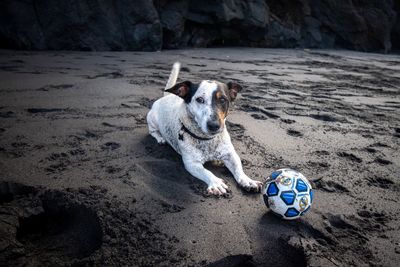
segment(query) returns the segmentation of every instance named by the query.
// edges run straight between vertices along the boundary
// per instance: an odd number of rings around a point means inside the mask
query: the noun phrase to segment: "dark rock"
[[[291,29],[278,21],[277,22],[276,20],[271,22],[266,34],[266,43],[268,47],[278,47],[291,48],[299,46],[301,37],[298,29]]]
[[[239,0],[197,1],[191,0],[188,12],[186,16],[186,21],[184,37],[185,45],[192,46],[234,45],[258,46],[264,44],[265,29],[269,20],[269,11],[265,1],[260,0],[246,1]]]
[[[333,40],[333,47],[339,47],[366,51],[373,50],[380,50],[389,51],[391,48],[390,37],[390,33],[393,26],[396,15],[393,9],[393,4],[392,0],[369,0],[353,1],[349,0],[329,1],[328,0],[322,1],[312,0],[309,2],[312,16],[321,23],[320,27],[321,33],[329,39]],[[331,44],[320,42],[320,47],[330,47]],[[318,40],[314,41],[318,44]]]
[[[400,2],[391,0],[340,0],[336,1],[326,0],[207,0],[203,1],[167,0],[148,1],[144,0],[112,0],[98,1],[94,0],[73,2],[65,0],[49,1],[37,0],[2,0],[0,4],[0,48],[44,50],[48,49],[83,50],[136,50],[151,51],[167,48],[221,46],[227,45],[234,46],[278,47],[343,48],[365,51],[382,51],[387,52],[392,49],[400,49]]]
[[[397,15],[396,20],[392,29],[391,35],[392,49],[395,50],[400,50],[400,1],[396,0],[394,6],[394,11],[395,11]]]
[[[157,12],[151,2],[145,0],[97,1],[93,0],[73,2],[67,0],[47,1],[0,1],[0,46],[4,48],[32,49],[36,50],[55,49],[80,50],[156,50],[161,48],[161,41],[162,31]]]
[[[168,49],[169,48],[177,48],[182,45],[181,39],[184,31],[185,25],[185,17],[188,11],[189,2],[184,0],[170,1],[163,0],[165,1],[156,1],[155,4],[159,14],[163,31],[163,47]]]

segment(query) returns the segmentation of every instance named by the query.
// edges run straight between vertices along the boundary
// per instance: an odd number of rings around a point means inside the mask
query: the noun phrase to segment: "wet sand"
[[[340,51],[225,48],[221,49],[177,50],[154,53],[130,52],[44,52],[0,51],[0,265],[16,266],[73,265],[188,266],[357,266],[396,266],[400,260],[400,153],[400,56]],[[286,167],[297,169],[314,182],[315,202],[310,212],[300,220],[289,222],[278,219],[264,206],[261,194],[247,193],[239,188],[230,174],[223,166],[206,166],[227,182],[232,192],[225,198],[206,197],[206,185],[185,171],[179,155],[167,146],[160,146],[148,135],[145,117],[152,103],[161,96],[173,62],[178,60],[183,64],[179,80],[215,79],[223,82],[234,81],[241,83],[244,89],[231,109],[227,124],[234,145],[243,162],[245,171],[252,179],[263,180],[275,169]]]

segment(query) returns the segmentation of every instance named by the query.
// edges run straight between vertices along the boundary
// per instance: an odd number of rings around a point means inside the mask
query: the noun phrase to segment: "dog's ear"
[[[228,88],[229,96],[232,102],[233,101],[236,99],[238,92],[240,92],[242,89],[242,87],[238,84],[234,82],[228,82],[227,84]]]
[[[170,88],[164,91],[171,93],[172,93],[184,99],[186,99],[189,94],[192,83],[189,81],[186,81],[179,83]]]

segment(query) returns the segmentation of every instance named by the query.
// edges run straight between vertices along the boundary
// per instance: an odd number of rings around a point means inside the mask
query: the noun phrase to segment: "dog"
[[[238,184],[246,190],[260,192],[263,183],[251,179],[244,173],[241,161],[232,144],[230,136],[226,128],[225,123],[230,103],[236,99],[237,95],[243,88],[235,82],[222,83],[217,81],[204,80],[197,84],[187,81],[176,83],[180,69],[180,62],[175,62],[165,88],[163,97],[154,102],[151,109],[147,115],[149,134],[155,138],[159,144],[168,143],[175,151],[181,155],[186,170],[193,176],[207,183],[207,193],[214,195],[222,195],[227,193],[228,187],[223,180],[217,177],[202,165],[207,161],[222,161],[233,175]]]

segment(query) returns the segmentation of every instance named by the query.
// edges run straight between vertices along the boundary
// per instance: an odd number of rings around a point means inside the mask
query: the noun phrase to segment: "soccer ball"
[[[273,172],[267,180],[263,196],[265,204],[276,214],[283,219],[290,220],[296,219],[305,214],[311,207],[313,200],[313,191],[311,186],[306,177],[299,172],[289,169],[280,169]]]

